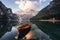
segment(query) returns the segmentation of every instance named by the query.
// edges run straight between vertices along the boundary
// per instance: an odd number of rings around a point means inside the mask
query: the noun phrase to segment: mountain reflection
[[[26,40],[29,39],[29,40],[37,40],[38,38],[39,40],[50,40],[49,36],[43,32],[34,24],[31,25],[31,29],[29,33],[22,40]],[[10,25],[11,27],[10,31],[7,30],[2,32],[5,32],[4,35],[1,37],[1,40],[15,40],[15,37],[17,35],[18,31],[17,28],[12,26],[12,25]],[[28,35],[30,35],[30,39],[28,38]],[[31,36],[30,34],[32,34]],[[7,28],[8,29],[8,27]],[[23,24],[22,24],[23,25]],[[32,33],[31,33],[32,32]]]
[[[13,22],[0,22],[0,39],[6,32],[10,32],[12,28],[13,25],[17,25],[16,24],[14,24],[18,22],[13,23],[15,22],[11,23]]]

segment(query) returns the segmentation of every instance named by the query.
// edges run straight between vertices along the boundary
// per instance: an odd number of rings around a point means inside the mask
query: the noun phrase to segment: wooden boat
[[[19,31],[18,38],[17,40],[19,40],[23,38],[30,30],[31,29],[31,25],[27,24],[26,24],[22,26],[19,26],[18,29],[18,33]]]

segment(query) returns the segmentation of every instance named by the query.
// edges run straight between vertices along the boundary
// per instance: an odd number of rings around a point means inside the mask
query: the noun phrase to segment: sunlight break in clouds
[[[31,12],[31,10],[34,10],[35,13],[35,9],[39,6],[40,6],[41,3],[47,0],[20,0],[18,1],[18,0],[14,2],[18,5],[18,6],[20,10],[19,10],[21,14],[21,11],[24,15],[25,14],[29,12]]]
[[[38,5],[38,3],[37,2],[27,1],[16,1],[16,4],[18,4],[19,8],[24,11],[30,11],[31,9],[35,9]]]
[[[47,1],[45,0],[20,0],[15,2],[17,5],[18,3],[19,8],[24,11],[28,10],[29,12],[32,8],[33,9],[37,8],[40,4],[42,2]]]

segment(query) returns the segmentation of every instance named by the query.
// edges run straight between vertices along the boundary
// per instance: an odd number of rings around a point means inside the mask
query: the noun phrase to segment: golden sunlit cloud
[[[16,0],[15,2],[18,6],[20,10],[17,11],[21,14],[25,14],[29,13],[29,12],[33,14],[34,13],[35,13],[36,9],[35,11],[35,9],[39,6],[40,6],[40,3],[45,1],[47,0],[18,0],[20,1]],[[33,13],[31,10],[34,10]],[[34,14],[34,16],[35,15],[37,14]],[[36,13],[37,13],[37,12],[36,11]]]
[[[18,3],[19,8],[24,11],[28,9],[30,9],[28,10],[34,9],[40,5],[40,3],[45,1],[47,0],[33,0],[35,1],[31,0],[33,1],[29,0],[20,0],[15,2],[17,5]]]
[[[37,2],[27,1],[17,1],[14,3],[18,4],[19,8],[24,11],[25,11],[28,10],[26,11],[33,9],[35,9],[38,5],[38,3]]]

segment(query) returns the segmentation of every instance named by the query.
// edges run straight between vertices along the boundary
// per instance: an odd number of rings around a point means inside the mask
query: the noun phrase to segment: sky
[[[13,10],[14,13],[16,11],[21,9],[18,7],[18,4],[16,4],[16,2],[20,2],[21,0],[0,0],[1,1],[5,4],[5,6],[7,6],[8,8],[11,8]],[[28,1],[32,1],[31,5],[35,1],[38,2],[37,4],[39,4],[39,6],[37,7],[37,10],[40,10],[49,4],[51,0],[28,0]],[[34,7],[32,7],[33,9]],[[28,4],[29,7],[29,4]],[[26,4],[27,4],[28,2]],[[41,2],[39,3],[39,2]],[[41,4],[40,4],[41,3]],[[19,4],[20,5],[20,4]],[[34,5],[33,5],[34,6]],[[22,8],[22,7],[21,7]]]
[[[33,15],[36,15],[37,11],[39,11],[48,5],[51,1],[52,0],[0,0],[3,4],[5,4],[6,7],[11,8],[14,13],[20,13],[21,15],[25,14],[29,14],[29,16],[32,12]],[[35,14],[35,12],[36,12],[36,13]]]

